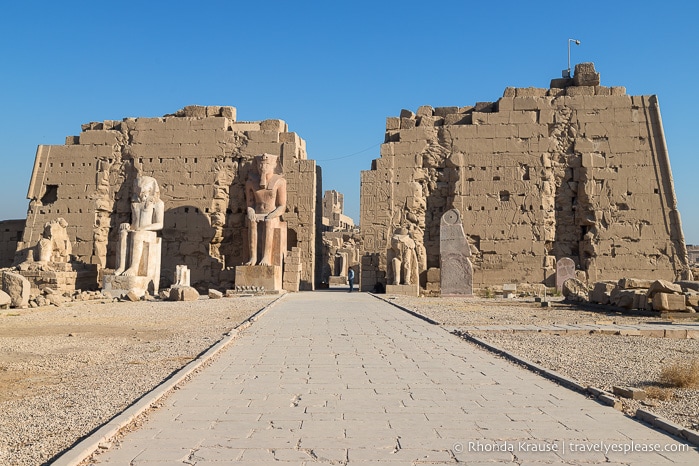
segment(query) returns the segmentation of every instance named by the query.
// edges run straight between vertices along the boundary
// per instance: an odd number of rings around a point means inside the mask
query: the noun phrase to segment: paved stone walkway
[[[459,463],[478,465],[493,461],[522,464],[579,464],[596,463],[646,465],[699,464],[699,453],[676,439],[652,429],[613,410],[511,364],[365,293],[328,292],[290,294],[265,314],[207,368],[179,390],[175,391],[141,428],[127,435],[121,443],[98,457],[100,465],[221,465],[236,461],[245,464],[370,464]],[[619,452],[623,449],[690,449],[685,452]]]

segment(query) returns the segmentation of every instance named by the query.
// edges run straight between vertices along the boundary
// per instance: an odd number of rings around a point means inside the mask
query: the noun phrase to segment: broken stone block
[[[680,285],[683,291],[692,291],[699,292],[699,281],[694,281],[682,280],[684,281],[679,281],[675,282],[675,284]]]
[[[10,307],[11,303],[11,298],[8,294],[1,290],[0,291],[0,308],[3,309],[7,309]]]
[[[594,63],[588,62],[586,63],[580,63],[575,65],[573,80],[573,84],[576,86],[600,86],[600,74],[595,70]]]
[[[433,116],[434,112],[434,111],[433,107],[432,107],[428,105],[424,106],[420,106],[417,111],[416,115],[419,117],[423,117],[427,116],[429,117]]]
[[[596,282],[590,295],[590,299],[592,302],[604,305],[610,304],[610,296],[616,285],[612,282]]]
[[[175,286],[170,289],[169,300],[174,301],[194,301],[199,299],[199,295],[198,291],[194,288],[190,286]]]
[[[566,299],[570,301],[583,302],[587,301],[589,293],[586,285],[579,280],[575,278],[569,278],[563,283],[562,288],[562,293]]]
[[[652,298],[657,293],[682,293],[682,289],[680,285],[675,284],[665,280],[655,280],[650,286],[648,290],[648,296]]]
[[[60,306],[69,300],[59,294],[55,293],[53,293],[46,296],[49,303],[56,306]]]
[[[122,298],[129,301],[134,302],[140,301],[140,295],[136,292],[132,290],[130,290],[125,294],[124,294]]]
[[[667,311],[677,311],[679,312],[686,311],[686,307],[685,296],[680,294],[673,294],[661,292],[656,292],[653,296],[652,302],[653,310],[662,312]]]
[[[697,306],[699,306],[699,293],[693,292],[687,292],[685,293],[684,293],[686,305],[691,307],[693,308]]]
[[[612,390],[615,395],[630,399],[639,400],[643,400],[647,398],[647,394],[644,390],[632,387],[613,386]]]
[[[619,280],[618,285],[620,288],[627,289],[649,289],[653,281],[651,280],[640,279],[630,278],[623,278]]]
[[[2,290],[10,296],[11,300],[11,307],[16,308],[24,308],[28,307],[30,291],[30,282],[23,276],[17,273],[6,271],[2,271]]]
[[[217,290],[213,289],[209,289],[208,292],[208,297],[211,299],[219,299],[223,297],[223,293]]]
[[[618,286],[613,289],[610,295],[610,304],[614,306],[621,307],[626,309],[630,309],[633,307],[634,293],[631,291],[620,288]]]

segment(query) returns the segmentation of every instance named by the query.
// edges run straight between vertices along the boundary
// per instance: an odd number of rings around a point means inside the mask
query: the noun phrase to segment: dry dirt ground
[[[667,400],[655,398],[641,402],[623,399],[624,411],[631,415],[639,408],[651,411],[687,428],[699,430],[699,385],[692,388],[672,388],[660,382],[661,371],[672,363],[699,361],[699,340],[681,340],[665,338],[595,334],[585,335],[566,334],[556,335],[532,332],[476,331],[472,326],[489,325],[611,324],[635,324],[668,322],[668,319],[657,316],[634,315],[602,310],[597,311],[583,310],[575,305],[556,302],[546,309],[531,299],[512,300],[480,298],[419,298],[397,297],[391,301],[436,321],[445,326],[467,332],[511,353],[574,379],[584,385],[591,385],[611,392],[613,385],[655,389],[661,397],[670,396]],[[695,324],[699,330],[699,321],[696,314],[686,319],[677,319],[676,323]]]
[[[23,310],[0,310],[0,465],[39,465],[49,460],[81,437],[111,418],[222,338],[225,334],[276,298],[270,295],[204,300],[192,302],[173,302],[103,303],[96,301],[72,303],[59,307],[50,306]]]

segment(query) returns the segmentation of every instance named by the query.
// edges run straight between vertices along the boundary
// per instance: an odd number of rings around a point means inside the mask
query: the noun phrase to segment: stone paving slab
[[[319,292],[290,294],[242,334],[212,364],[165,400],[163,407],[151,413],[147,422],[97,458],[95,465],[219,465],[234,462],[245,464],[443,464],[462,463],[472,465],[498,462],[525,464],[583,464],[604,462],[627,465],[698,464],[699,454],[689,445],[494,356],[444,331],[363,293]],[[612,449],[657,448],[687,451],[616,452]]]

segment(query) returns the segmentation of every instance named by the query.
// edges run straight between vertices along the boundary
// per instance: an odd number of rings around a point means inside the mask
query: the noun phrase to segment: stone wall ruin
[[[452,207],[460,212],[473,254],[475,287],[516,283],[543,283],[554,287],[556,260],[569,256],[589,282],[628,276],[672,280],[688,275],[687,258],[657,96],[627,96],[623,87],[602,87],[592,64],[579,64],[573,79],[553,80],[550,88],[507,88],[500,100],[461,107],[420,107],[415,113],[404,109],[399,116],[387,118],[385,138],[380,158],[373,161],[371,169],[361,173],[361,225],[363,241],[363,271],[362,290],[370,290],[376,281],[385,283],[386,255],[394,229],[405,228],[422,248],[418,253],[422,287],[426,282],[427,269],[439,267],[439,229],[441,216]]]
[[[130,209],[129,191],[136,176],[140,174],[157,178],[165,205],[165,225],[163,231],[162,274],[167,287],[177,265],[187,265],[191,271],[191,282],[206,287],[233,284],[233,267],[247,261],[244,186],[254,156],[264,153],[279,155],[288,184],[287,212],[282,216],[289,226],[289,249],[297,248],[295,270],[300,276],[300,290],[312,290],[316,280],[316,251],[321,239],[315,235],[320,221],[320,169],[313,160],[308,160],[304,140],[288,129],[284,121],[275,119],[255,122],[237,122],[235,108],[216,106],[189,106],[173,114],[158,118],[126,118],[121,121],[94,122],[83,125],[80,135],[67,137],[65,145],[38,146],[28,194],[30,205],[22,240],[18,245],[18,258],[37,243],[45,223],[59,217],[66,218],[76,260],[97,265],[99,269],[114,268],[119,224],[129,221]]]

